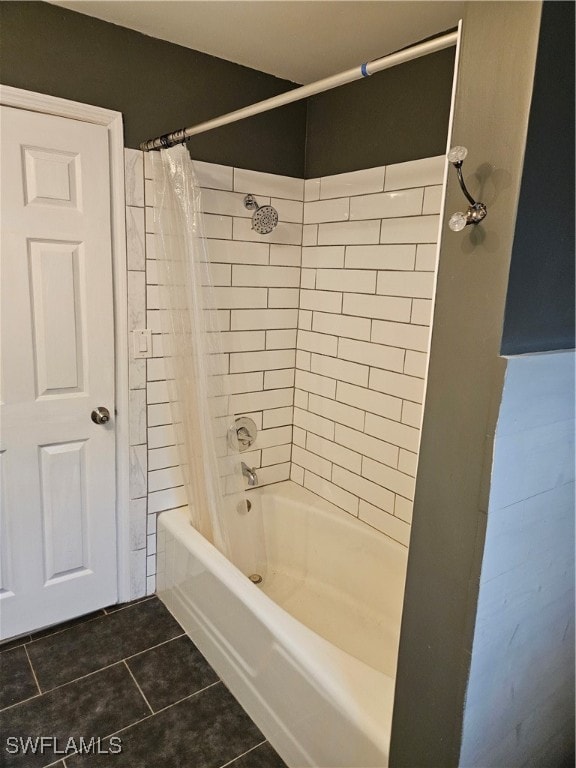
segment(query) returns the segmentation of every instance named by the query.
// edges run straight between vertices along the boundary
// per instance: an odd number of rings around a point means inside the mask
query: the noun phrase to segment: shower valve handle
[[[250,433],[246,427],[242,426],[242,427],[238,428],[237,433],[238,441],[241,445],[245,445],[249,446],[253,443],[253,439]]]
[[[233,450],[246,451],[255,442],[257,433],[257,427],[253,420],[248,417],[240,417],[235,419],[234,423],[230,427],[228,433],[228,444]]]

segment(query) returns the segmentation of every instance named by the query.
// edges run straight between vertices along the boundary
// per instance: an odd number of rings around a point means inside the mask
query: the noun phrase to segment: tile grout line
[[[84,621],[80,621],[76,624],[71,625],[73,626],[63,628],[50,633],[38,638],[34,639],[34,634],[30,635],[30,639],[25,644],[27,645],[35,643],[50,637],[56,636],[83,624],[88,624],[103,618],[106,614],[105,612],[100,615],[87,619]],[[39,630],[40,633],[45,630]],[[48,627],[44,629],[51,629]],[[103,611],[105,609],[100,609]]]
[[[128,604],[124,605],[120,608],[116,608],[116,609],[109,612],[108,608],[102,609],[105,611],[105,615],[109,615],[117,613],[128,608],[134,607],[135,604],[148,601],[154,598],[156,596],[153,594],[151,595],[147,595],[141,598],[138,598],[134,601],[129,601]],[[145,446],[145,443],[141,444]]]
[[[289,479],[292,479],[293,456],[294,442],[294,410],[296,406],[296,373],[297,367],[296,362],[296,358],[298,354],[298,344],[300,328],[300,320],[303,272],[303,254],[304,244],[303,240],[305,213],[305,184],[303,184],[302,193],[302,213],[299,272],[298,303],[296,318],[296,327],[294,373],[294,383],[292,397],[292,408],[291,431],[289,469]]]
[[[385,532],[359,517],[359,513],[355,514],[350,512],[332,500],[330,503],[337,507],[348,514],[354,517],[366,525],[367,525],[385,536],[386,536],[407,549],[408,546],[394,538],[390,533]],[[394,512],[388,512],[384,509],[380,508],[385,514],[410,526],[410,524],[395,515]],[[324,497],[306,486],[303,486],[309,491],[320,498],[326,500]],[[330,480],[331,483],[341,490],[347,490],[332,480]],[[302,469],[317,477],[321,477],[305,467]],[[367,501],[358,496],[357,498],[361,501]],[[350,495],[356,496],[356,494],[352,494]],[[372,502],[365,502],[370,504]],[[346,492],[350,493],[352,492],[348,491]]]
[[[239,759],[252,752],[259,747],[268,742],[265,738],[264,740],[260,742],[248,750],[236,756],[231,760],[220,766],[219,768],[226,768],[234,763]]]
[[[31,635],[27,634],[20,637],[7,638],[0,643],[0,655],[9,651],[14,650],[29,642]],[[7,646],[11,643],[17,643],[9,648]],[[29,638],[26,640],[23,638]]]
[[[34,634],[28,636],[31,638],[22,645],[27,645],[38,642],[47,638],[52,637],[73,629],[84,624],[88,624],[103,618],[108,615],[111,615],[106,608],[102,608],[103,613],[101,615],[95,616],[85,621],[81,621],[69,627],[64,628],[38,638],[34,639]],[[110,612],[112,613],[116,613],[121,610],[134,607],[135,602],[132,602],[115,611]],[[138,598],[138,602],[144,602],[156,596],[154,595],[144,596],[143,600]]]
[[[102,737],[102,740],[108,739],[114,736],[130,729],[141,723],[151,719],[163,712],[185,701],[222,682],[219,678],[216,682],[209,685],[167,706],[162,708],[157,711],[143,717],[133,723],[113,732],[109,733]]]
[[[110,663],[96,670],[87,673],[71,680],[67,681],[45,691],[40,693],[40,695],[45,695],[54,691],[58,690],[63,687],[79,681],[122,663],[126,660],[133,658],[141,654],[157,648],[181,637],[187,636],[186,632],[182,632],[182,633],[174,637],[145,649],[122,659]],[[0,710],[1,713],[16,706],[24,702],[18,702]],[[28,701],[39,696],[33,696],[23,701]]]
[[[150,494],[149,469],[149,429],[148,378],[148,358],[145,363],[145,402],[144,407],[145,429],[146,440],[145,445],[146,467],[145,477],[146,493],[145,524],[146,528],[145,532],[146,552],[144,581],[145,595],[149,595],[148,588],[149,538],[148,540],[149,516],[150,512],[149,507]],[[147,320],[150,309],[148,299],[148,281],[149,277],[147,240],[144,240],[144,282],[145,286],[144,297],[144,315],[146,328],[148,325]],[[145,158],[143,155],[142,166],[142,172],[144,188],[146,194],[146,179]],[[154,211],[155,207],[156,188],[155,190],[154,179],[152,179],[153,198],[151,202]],[[156,568],[157,556],[155,551],[154,556],[154,587],[156,587]],[[156,248],[156,232],[154,232],[154,248]],[[156,230],[156,221],[153,228]],[[147,202],[145,193],[145,204]],[[164,359],[164,353],[161,358]],[[161,292],[159,289],[159,297]],[[157,532],[157,524],[155,528]]]
[[[4,708],[0,709],[0,714],[12,708],[39,698],[44,694],[39,693],[32,696],[26,698],[21,701],[11,704]]]
[[[45,765],[41,766],[41,768],[58,768],[58,766],[62,766],[62,768],[67,768],[64,758],[58,760]]]
[[[223,685],[222,681],[219,677],[216,681],[192,693],[173,703],[159,709],[155,714],[159,714],[175,706],[183,701],[187,700],[219,684]]]
[[[155,714],[147,698],[142,689],[128,665],[125,658],[122,662],[128,671],[138,690],[142,696],[151,713]]]
[[[39,695],[42,695],[42,690],[39,684],[36,673],[29,655],[26,645],[24,645],[24,648],[28,662],[34,678],[35,683],[38,689]],[[35,697],[31,697],[29,698],[33,698]]]
[[[398,467],[387,463],[381,459],[375,459],[370,455],[361,453],[360,451],[350,448],[346,445],[335,440],[330,441],[320,435],[316,435],[312,430],[305,430],[308,434],[312,434],[337,446],[345,449],[363,459],[369,459],[374,462],[382,465],[389,469],[393,470],[406,477],[415,479],[415,475],[411,475]],[[306,443],[306,448],[300,448],[317,457],[322,458],[348,471],[352,474],[356,474],[360,477],[365,477],[361,474],[350,469],[347,465],[334,460],[326,459],[326,457],[311,448]],[[368,478],[363,478],[369,480],[379,486],[410,500],[409,497],[401,493],[394,491],[386,485]],[[387,444],[393,447],[418,456],[417,452],[389,443]],[[362,435],[372,436],[367,433],[358,433]],[[351,431],[358,431],[348,427]],[[372,438],[377,440],[380,438]]]
[[[424,212],[423,207],[424,201],[424,197],[427,187],[432,185],[422,184],[411,184],[408,186],[399,188],[408,192],[416,191],[421,193],[421,203],[419,212],[413,212],[409,211],[402,214],[402,212],[398,212],[393,216],[380,215],[379,211],[367,218],[367,220],[372,220],[379,221],[381,230],[385,219],[386,220],[390,219],[392,221],[400,218],[416,216],[422,216]],[[350,215],[350,209],[351,203],[354,198],[363,196],[368,194],[370,198],[370,192],[374,192],[379,194],[384,193],[389,193],[394,190],[387,190],[386,186],[388,175],[386,166],[383,170],[384,170],[382,186],[377,189],[379,190],[370,190],[362,192],[356,192],[351,195],[346,193],[338,195],[338,198],[347,202],[348,206],[348,214],[346,219],[351,222]],[[222,218],[232,218],[235,224],[237,217],[234,212],[222,211],[220,212],[214,209],[213,213],[219,214]],[[214,238],[218,243],[219,240],[223,241],[230,241],[239,244],[243,241],[236,237],[234,230],[231,237],[223,239],[222,236]],[[318,236],[323,222],[314,222],[310,225],[315,229],[316,235],[316,245],[318,245]],[[232,168],[232,188],[236,193],[236,176],[239,172],[238,169]],[[306,206],[306,201],[302,199],[302,219],[301,226],[304,227],[304,223],[303,219]],[[268,259],[267,263],[270,267],[271,259],[271,249],[272,245],[268,245]],[[334,199],[329,199],[323,200],[321,197],[321,186],[319,194],[320,194],[321,202],[330,203],[335,203]],[[403,365],[400,371],[391,371],[394,373],[402,375],[411,375],[404,372],[404,367]],[[269,299],[272,288],[269,286],[257,286],[260,287],[266,287],[268,294],[268,301]],[[253,245],[259,241],[248,240],[244,243],[247,245]],[[301,256],[305,249],[303,242],[299,243]],[[399,419],[391,419],[400,424],[404,423],[401,415]],[[416,254],[420,244],[416,243],[412,246]],[[406,401],[402,401],[400,397],[401,408],[401,412],[403,412]],[[403,470],[398,470],[397,464],[395,465],[391,465],[391,468],[406,474]],[[343,249],[346,254],[349,243],[343,244]],[[288,463],[289,468],[293,462],[293,457],[291,454]],[[233,262],[231,265],[232,275],[236,266]],[[341,310],[336,314],[345,317],[346,315]],[[378,243],[375,247],[380,247],[380,242],[383,238],[379,236]],[[399,347],[405,357],[406,353],[404,347]],[[301,309],[299,300],[299,306],[297,308],[297,315],[299,314]],[[372,327],[374,321],[370,318],[368,321]],[[300,284],[299,299],[302,293],[302,286]],[[295,389],[293,391],[293,409],[294,407]],[[260,412],[263,417],[266,413],[267,409]],[[283,466],[282,461],[277,464],[271,466]],[[372,333],[367,343],[372,343]],[[338,401],[338,397],[335,394],[332,399]],[[303,408],[306,411],[310,410],[308,405]],[[301,276],[302,274],[302,260],[300,264]],[[298,327],[300,323],[296,323],[297,328],[296,332],[299,333]],[[361,361],[351,361],[357,364],[361,364]],[[361,428],[361,432],[365,432],[365,426]],[[334,222],[330,221],[327,223],[338,223],[338,219]],[[405,297],[409,300],[412,304],[412,298]],[[392,245],[399,245],[399,247],[403,247],[402,245],[394,243]],[[298,351],[298,343],[296,343],[296,351]],[[366,388],[370,388],[369,384],[365,384]],[[295,444],[292,439],[291,448]],[[390,397],[397,397],[397,396],[389,394]],[[319,179],[320,185],[322,184],[322,179]],[[305,192],[301,197],[301,198],[305,198]],[[231,312],[233,313],[235,309],[231,308]],[[362,242],[357,244],[362,247]],[[366,418],[366,414],[364,414],[364,421]],[[246,215],[240,218],[247,218]],[[380,417],[383,414],[377,413]],[[310,312],[310,316],[315,313]],[[294,427],[294,422],[292,422],[292,427]],[[413,267],[412,271],[416,268],[413,265]],[[421,378],[419,375],[415,378]],[[307,399],[309,396],[307,393],[306,395]],[[416,403],[410,403],[411,406]],[[311,434],[305,431],[305,434]],[[305,180],[304,182],[304,190],[305,188]],[[352,295],[356,295],[354,291]],[[325,393],[317,393],[321,395]],[[338,354],[336,359],[339,359]],[[358,474],[362,477],[361,473]],[[289,247],[295,247],[290,245]],[[361,295],[361,291],[358,295]],[[379,436],[377,439],[381,439]],[[310,204],[315,205],[315,203]]]

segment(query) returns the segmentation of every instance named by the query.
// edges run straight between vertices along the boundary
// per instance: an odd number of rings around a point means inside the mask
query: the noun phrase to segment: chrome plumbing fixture
[[[249,468],[243,461],[241,464],[242,472],[243,476],[247,478],[248,486],[253,487],[257,485],[258,481],[257,473],[254,468]]]
[[[278,214],[275,208],[271,205],[259,206],[253,194],[249,194],[244,197],[244,205],[246,209],[254,211],[252,218],[252,229],[258,233],[263,235],[271,233],[278,223]]]
[[[484,203],[475,201],[468,191],[464,182],[462,172],[462,168],[463,162],[467,155],[467,149],[462,146],[455,146],[447,153],[447,158],[457,171],[458,179],[462,191],[470,204],[466,212],[457,212],[452,215],[449,221],[449,226],[452,231],[460,231],[470,224],[478,224],[487,216],[487,208]]]
[[[255,423],[250,417],[241,417],[236,419],[230,428],[228,434],[228,443],[231,448],[240,452],[243,452],[249,449],[255,441],[257,436],[257,428]]]

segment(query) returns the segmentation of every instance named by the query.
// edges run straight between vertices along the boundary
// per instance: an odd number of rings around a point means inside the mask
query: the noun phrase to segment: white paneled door
[[[95,610],[117,601],[114,381],[114,334],[108,134],[103,125],[1,106],[1,340],[0,505],[0,639],[21,634]],[[110,412],[108,423],[94,423],[91,413],[101,407]]]

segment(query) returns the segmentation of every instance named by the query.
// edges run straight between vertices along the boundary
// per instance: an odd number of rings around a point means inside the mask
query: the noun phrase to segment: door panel
[[[79,208],[78,191],[80,187],[78,178],[80,162],[78,154],[54,150],[48,150],[38,147],[31,147],[21,146],[24,159],[24,190],[27,205],[45,205],[52,206],[56,205]]]
[[[61,396],[82,391],[84,367],[82,340],[85,329],[85,309],[82,305],[82,269],[83,245],[78,243],[60,243],[32,241],[29,245],[32,314],[34,323],[33,345],[38,397],[57,394]]]
[[[45,572],[44,576],[46,584],[55,579],[85,571],[88,565],[85,516],[87,512],[85,479],[86,473],[86,441],[40,446],[41,495]]]
[[[0,273],[2,402],[0,443],[4,504],[0,522],[1,544],[0,638],[6,638],[74,617],[117,601],[113,310],[108,133],[104,126],[1,106],[2,136],[1,200],[3,226]],[[95,425],[90,418],[92,409],[106,406],[112,415],[108,425]]]

